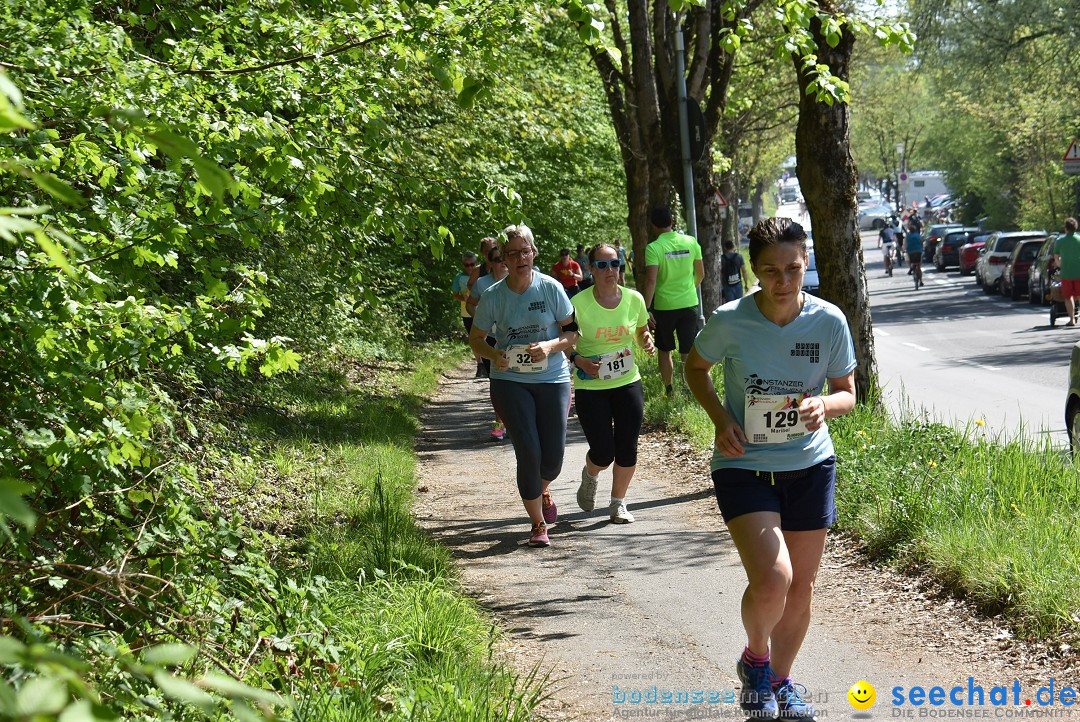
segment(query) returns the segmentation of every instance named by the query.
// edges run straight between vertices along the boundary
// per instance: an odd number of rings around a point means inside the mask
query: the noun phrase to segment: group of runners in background
[[[474,278],[475,254],[463,255],[464,270],[454,284],[480,376],[488,375],[496,421],[509,435],[515,451],[518,492],[530,521],[529,546],[546,547],[559,511],[549,489],[562,471],[572,384],[576,411],[588,444],[576,497],[583,511],[593,511],[599,475],[613,466],[608,513],[613,524],[634,522],[625,500],[637,465],[637,449],[644,409],[644,393],[632,346],[656,354],[666,393],[671,394],[674,380],[673,350],[683,358],[686,385],[715,424],[715,446],[711,467],[716,499],[749,578],[741,610],[748,640],[736,668],[742,682],[741,707],[755,717],[813,721],[815,712],[789,674],[809,625],[811,598],[828,528],[835,522],[835,458],[826,420],[851,411],[855,401],[853,345],[845,316],[838,308],[801,290],[808,259],[806,233],[788,218],[764,219],[749,232],[749,257],[761,289],[743,298],[748,282],[741,255],[721,262],[724,286],[739,286],[702,327],[698,293],[705,271],[696,239],[673,230],[670,209],[657,207],[649,217],[655,239],[647,245],[643,293],[623,286],[626,258],[618,243],[600,243],[574,257],[564,248],[550,277],[534,268],[538,252],[532,230],[522,224],[506,227],[500,244],[485,238],[480,251],[489,272]],[[725,382],[721,402],[709,371],[721,363]]]

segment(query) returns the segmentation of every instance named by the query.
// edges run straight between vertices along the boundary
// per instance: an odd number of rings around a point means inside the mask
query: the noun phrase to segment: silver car
[[[859,222],[860,230],[879,230],[885,227],[890,221],[893,211],[890,206],[883,204],[863,206],[859,211]]]

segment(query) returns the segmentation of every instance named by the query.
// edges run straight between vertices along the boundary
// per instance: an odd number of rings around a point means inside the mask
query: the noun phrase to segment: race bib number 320
[[[779,443],[802,437],[809,433],[805,422],[800,419],[798,409],[802,396],[798,394],[787,395],[749,394],[746,397],[744,418],[745,432],[750,443]]]
[[[509,370],[520,373],[538,373],[547,369],[548,365],[548,356],[538,361],[532,359],[528,345],[515,345],[508,348],[504,351],[509,362]]]

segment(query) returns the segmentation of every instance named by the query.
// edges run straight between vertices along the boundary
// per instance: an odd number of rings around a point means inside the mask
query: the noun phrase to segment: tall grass
[[[837,455],[837,504],[841,515],[837,528],[860,540],[874,557],[931,575],[946,588],[992,614],[1003,613],[1019,631],[1041,637],[1080,635],[1080,473],[1067,454],[1046,442],[1020,438],[1002,444],[988,437],[979,421],[959,429],[932,422],[912,410],[895,420],[873,403],[860,403],[850,415],[829,421]],[[712,424],[687,391],[666,398],[654,361],[639,354],[646,393],[646,423],[685,435],[697,448],[712,448]],[[714,366],[714,381],[722,395],[722,373]]]
[[[260,410],[248,419],[260,440],[263,462],[282,486],[299,485],[309,491],[293,513],[290,531],[296,542],[295,554],[282,557],[310,582],[317,579],[326,592],[317,598],[329,652],[319,666],[294,679],[287,675],[279,680],[297,701],[295,718],[315,720],[526,720],[544,695],[545,681],[534,673],[521,675],[499,662],[494,653],[501,633],[460,588],[447,552],[419,530],[410,514],[415,478],[414,436],[419,428],[417,412],[437,384],[441,371],[465,359],[463,346],[430,346],[390,358],[367,358],[337,365],[327,359],[320,370],[282,380],[266,391]]]

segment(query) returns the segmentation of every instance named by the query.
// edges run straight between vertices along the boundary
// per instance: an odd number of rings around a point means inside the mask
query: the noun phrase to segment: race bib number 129
[[[780,443],[805,436],[808,432],[805,422],[800,419],[798,409],[802,396],[798,394],[787,395],[747,394],[744,410],[745,432],[750,443]]]
[[[510,371],[522,373],[538,373],[547,369],[548,365],[548,356],[538,361],[533,360],[527,345],[515,345],[507,348],[504,352],[508,358]]]

